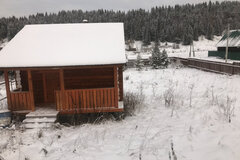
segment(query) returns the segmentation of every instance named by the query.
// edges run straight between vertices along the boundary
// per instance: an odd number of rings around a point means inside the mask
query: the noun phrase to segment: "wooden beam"
[[[63,108],[65,104],[65,97],[64,99],[65,95],[64,97],[65,93],[64,95],[65,88],[64,81],[64,73],[63,69],[60,69],[59,72],[59,79],[60,83],[61,97],[60,101],[62,102],[61,105],[62,106],[57,106]],[[59,107],[58,110],[60,109]]]
[[[59,70],[60,76],[59,74],[60,83],[60,87],[61,91],[64,91],[65,90],[64,79],[64,73],[63,69],[61,69]]]
[[[115,95],[115,107],[118,108],[118,98],[119,100],[118,96],[119,98],[118,91],[118,75],[117,66],[114,66],[114,81]]]
[[[29,70],[27,71],[28,75],[28,80],[29,90],[30,96],[31,106],[31,110],[34,111],[35,109],[34,99],[33,88],[32,79],[31,70]]]
[[[84,65],[68,66],[52,66],[36,67],[1,67],[0,70],[22,70],[26,71],[30,69],[31,70],[47,70],[51,69],[51,70],[68,69],[73,69],[90,68],[112,68],[114,66],[120,67],[121,66],[125,64],[126,63],[120,63],[118,64],[114,64],[92,65]]]
[[[46,104],[47,100],[47,92],[46,79],[46,74],[44,73],[42,73],[43,89],[44,95],[44,101]]]
[[[6,88],[7,98],[8,109],[11,110],[12,106],[11,105],[11,99],[10,95],[11,97],[10,90],[9,81],[8,74],[8,70],[5,70],[4,72],[5,84]]]
[[[90,108],[86,109],[88,108],[84,109],[86,108],[78,110],[77,111],[77,113],[96,113],[111,112],[123,112],[124,110],[123,108],[107,107],[99,107],[97,108]],[[75,114],[76,112],[75,110],[64,110],[59,112],[61,113],[59,114]]]

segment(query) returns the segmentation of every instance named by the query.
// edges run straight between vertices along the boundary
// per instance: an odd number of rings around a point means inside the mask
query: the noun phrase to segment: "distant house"
[[[84,23],[80,24],[57,24],[35,25],[26,25],[0,52],[0,70],[4,70],[8,106],[9,110],[16,112],[27,113],[35,110],[39,108],[49,107],[53,108],[61,114],[107,112],[119,112],[123,111],[123,66],[126,61],[124,45],[124,31],[122,23]],[[10,90],[8,75],[8,71],[14,71],[16,79],[17,90]]]
[[[236,60],[240,60],[240,30],[231,30],[229,35],[228,50],[228,59]],[[226,58],[225,57],[227,42],[227,33],[225,33],[221,39],[217,44],[217,51],[209,51],[208,55],[210,56],[214,56],[222,58]]]

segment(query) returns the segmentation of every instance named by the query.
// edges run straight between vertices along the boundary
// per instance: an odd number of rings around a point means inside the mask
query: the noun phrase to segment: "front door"
[[[56,71],[53,71],[49,72],[43,72],[43,80],[44,96],[44,102],[47,103],[55,103],[56,99],[55,101],[55,91],[60,89],[59,77],[59,73]]]

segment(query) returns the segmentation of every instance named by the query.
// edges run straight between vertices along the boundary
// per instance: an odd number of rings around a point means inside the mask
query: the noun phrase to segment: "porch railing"
[[[78,112],[84,110],[93,110],[97,109],[98,110],[102,108],[113,108],[118,106],[116,106],[115,89],[113,88],[99,88],[95,89],[79,89],[69,90],[59,91],[55,91],[56,99],[57,110],[60,111],[76,111]]]
[[[16,111],[27,110],[31,110],[33,105],[32,99],[31,97],[31,93],[29,92],[10,92],[11,106],[11,110]]]

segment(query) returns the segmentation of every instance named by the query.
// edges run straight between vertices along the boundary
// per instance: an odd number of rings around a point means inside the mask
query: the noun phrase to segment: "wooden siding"
[[[115,89],[113,88],[99,88],[95,89],[89,89],[69,90],[65,90],[64,92],[60,91],[56,91],[56,98],[57,110],[61,112],[75,112],[79,113],[84,112],[94,112],[94,110],[98,110],[99,111],[108,108],[108,109],[115,108],[116,108],[115,103],[116,105],[115,93]]]
[[[99,88],[105,88],[112,87],[114,86],[113,71],[113,67],[104,68],[93,68],[73,69],[65,69],[64,72],[64,77],[65,89],[80,89]]]
[[[11,105],[11,110],[14,111],[28,110],[32,110],[33,105],[34,105],[32,100],[31,99],[31,93],[29,92],[12,92],[10,93]]]
[[[119,85],[118,83],[119,89],[119,101],[123,101],[123,67],[118,67],[118,81]]]

